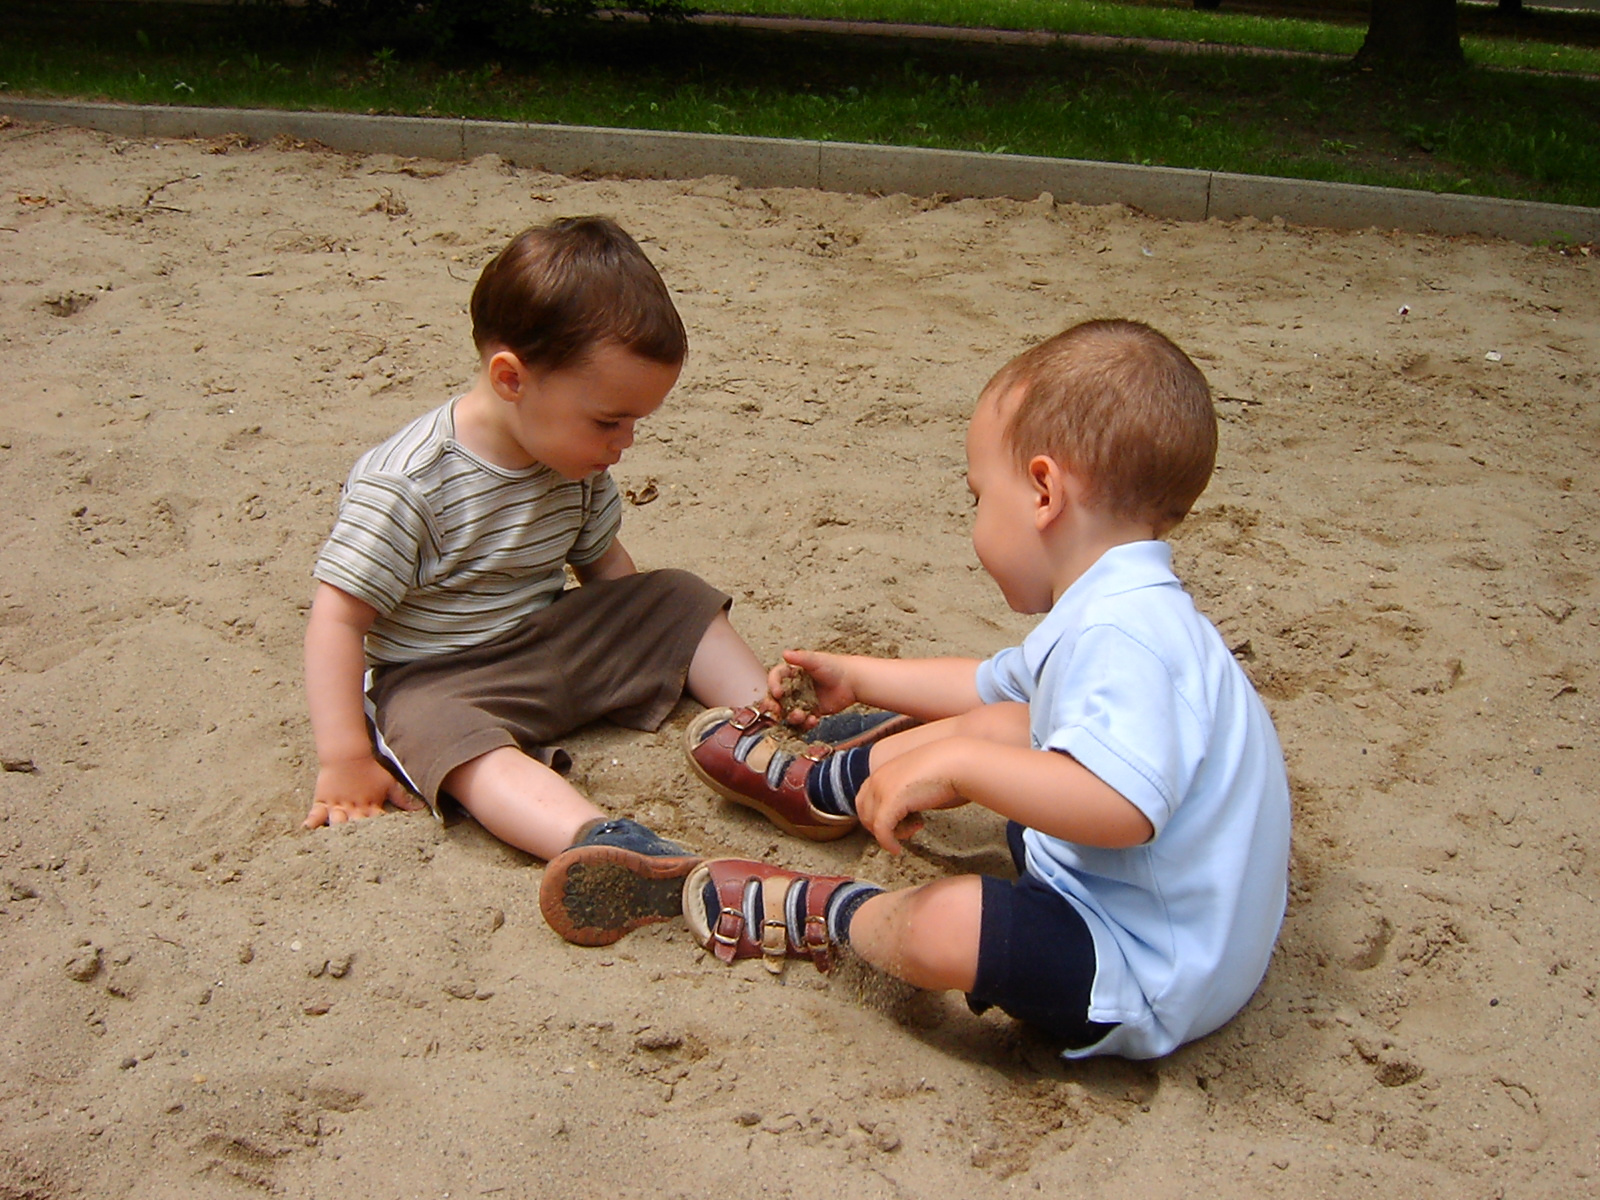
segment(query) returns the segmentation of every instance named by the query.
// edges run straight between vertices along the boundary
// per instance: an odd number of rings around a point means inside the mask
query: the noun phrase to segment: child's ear
[[[491,355],[486,368],[490,384],[497,397],[509,403],[518,403],[526,394],[529,382],[527,369],[515,353],[502,348]]]
[[[1074,477],[1050,456],[1037,455],[1028,463],[1027,474],[1035,496],[1034,516],[1037,530],[1042,533],[1065,512],[1069,505],[1077,502],[1080,490]]]

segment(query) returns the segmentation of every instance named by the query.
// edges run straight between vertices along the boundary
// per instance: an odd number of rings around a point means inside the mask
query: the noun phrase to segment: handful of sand
[[[798,711],[807,715],[817,715],[819,704],[814,681],[807,671],[796,666],[783,680],[780,701],[786,715]]]

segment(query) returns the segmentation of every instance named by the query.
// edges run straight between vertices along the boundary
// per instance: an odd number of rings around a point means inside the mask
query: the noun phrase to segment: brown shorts
[[[486,645],[374,671],[369,696],[376,708],[374,723],[385,747],[426,801],[437,807],[444,778],[456,767],[500,747],[513,746],[560,770],[571,762],[553,741],[602,716],[631,729],[655,730],[684,693],[689,665],[711,620],[730,605],[730,598],[687,571],[661,570],[592,583],[566,591],[511,635]]]

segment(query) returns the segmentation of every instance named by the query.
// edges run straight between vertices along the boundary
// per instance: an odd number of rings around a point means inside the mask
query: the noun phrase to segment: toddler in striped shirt
[[[342,492],[336,523],[313,569],[317,582],[305,643],[306,688],[319,765],[308,829],[376,815],[388,804],[411,810],[453,798],[498,839],[546,860],[575,845],[590,847],[575,870],[624,870],[629,879],[679,878],[698,860],[633,821],[611,819],[566,781],[561,736],[602,716],[631,729],[654,730],[686,691],[710,707],[763,703],[767,673],[728,620],[729,597],[686,571],[639,571],[618,537],[622,504],[609,471],[633,442],[636,425],[659,409],[677,380],[688,348],[685,330],[664,283],[635,240],[609,219],[585,217],[561,220],[523,232],[483,268],[469,305],[481,366],[470,390],[412,422],[357,461]],[[607,941],[621,935],[615,914],[563,911],[562,935],[581,941],[591,926]],[[569,566],[581,586],[566,587]]]

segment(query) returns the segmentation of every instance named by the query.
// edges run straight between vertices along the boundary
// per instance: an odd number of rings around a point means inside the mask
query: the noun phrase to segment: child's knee
[[[982,885],[979,876],[958,876],[923,885],[907,894],[899,947],[909,978],[916,982],[931,980],[945,981],[943,986],[971,986],[955,982],[966,978],[975,972],[981,927]]]

